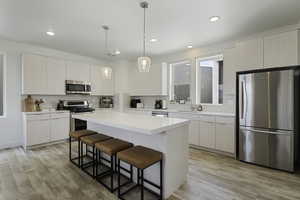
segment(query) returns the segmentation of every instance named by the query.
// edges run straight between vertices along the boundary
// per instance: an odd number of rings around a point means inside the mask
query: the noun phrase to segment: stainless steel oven
[[[70,80],[66,80],[66,94],[83,94],[90,95],[91,93],[91,84],[89,82],[79,81]]]

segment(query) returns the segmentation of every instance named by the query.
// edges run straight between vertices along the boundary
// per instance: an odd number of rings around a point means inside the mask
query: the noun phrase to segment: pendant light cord
[[[144,25],[143,30],[144,28],[143,42],[143,56],[147,55],[146,54],[145,50],[146,52],[145,48],[146,42],[146,7],[144,7]]]

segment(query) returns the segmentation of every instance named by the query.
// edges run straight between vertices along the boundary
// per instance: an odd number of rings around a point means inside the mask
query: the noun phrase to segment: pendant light
[[[139,72],[148,72],[150,71],[151,63],[151,58],[147,56],[146,55],[146,22],[146,9],[147,9],[149,5],[148,2],[145,1],[140,3],[141,8],[145,9],[144,10],[144,18],[143,35],[143,55],[139,57],[138,58],[138,68]]]
[[[118,50],[113,51],[115,52],[110,52],[108,46],[108,35],[109,27],[105,25],[103,25],[102,28],[104,29],[105,33],[105,49],[106,55],[112,57],[120,54],[120,51]],[[111,80],[112,78],[112,68],[110,67],[103,67],[102,70],[102,75],[104,80]]]
[[[102,28],[104,29],[105,33],[105,47],[106,55],[108,56],[112,56],[110,57],[115,56],[116,56],[120,54],[121,52],[117,49],[111,52],[109,49],[108,44],[108,35],[109,27],[105,25],[103,25]]]

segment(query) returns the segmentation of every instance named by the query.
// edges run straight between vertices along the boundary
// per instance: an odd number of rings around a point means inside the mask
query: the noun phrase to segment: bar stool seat
[[[113,137],[111,137],[101,134],[97,133],[99,134],[97,134],[81,137],[80,139],[82,142],[91,146],[92,146],[99,142],[111,139]]]
[[[95,144],[96,149],[97,149],[111,156],[123,150],[133,147],[133,144],[119,139],[112,139],[110,140],[98,143]]]
[[[136,146],[129,149],[117,153],[118,163],[118,172],[120,169],[121,161],[128,164],[132,167],[133,166],[138,169],[137,170],[137,184],[132,187],[121,193],[120,177],[120,173],[119,172],[118,179],[118,198],[124,200],[123,196],[127,193],[131,191],[136,187],[140,187],[141,193],[141,200],[144,200],[144,190],[148,190],[151,193],[158,197],[159,200],[163,200],[163,155],[161,152],[142,146]],[[160,184],[158,185],[151,181],[144,178],[144,170],[159,162]],[[148,188],[144,187],[144,182],[160,190],[159,194]]]
[[[95,169],[96,159],[95,144],[99,142],[101,142],[112,139],[112,137],[108,136],[99,133],[97,134],[82,137],[80,138],[81,144],[81,148],[80,146],[81,152],[81,167],[84,172],[93,177],[95,177]],[[83,158],[83,144],[87,145],[86,146],[86,156],[89,157],[88,154],[89,152],[92,153],[92,161],[84,163]],[[90,173],[86,170],[85,169],[90,167],[91,165],[93,168],[93,172],[92,174]],[[92,151],[88,151],[88,146],[92,147]]]
[[[101,142],[95,144],[97,158],[96,169],[96,178],[99,183],[100,183],[112,192],[113,192],[118,189],[116,188],[118,187],[114,187],[114,182],[113,177],[117,168],[116,154],[121,151],[129,148],[133,147],[133,144],[119,139],[110,139],[112,140],[108,140]],[[101,160],[103,160],[109,163],[110,163],[110,165],[109,169],[99,174],[98,173],[98,161],[100,161],[100,168],[101,166]],[[122,174],[121,175],[127,179],[129,179],[130,180],[126,182],[121,185],[123,186],[132,182],[133,180],[132,173],[133,175],[132,166],[129,170],[125,168],[121,167],[120,169],[130,174],[130,178]],[[101,180],[106,176],[110,176],[110,185],[108,185]],[[110,160],[107,159],[101,156],[101,153],[104,153],[110,156]],[[104,166],[108,167],[107,165]]]
[[[87,136],[95,134],[96,134],[98,133],[90,130],[79,130],[77,131],[73,131],[69,133],[70,137],[77,139],[81,138],[79,137]]]
[[[163,154],[162,153],[152,149],[141,146],[135,146],[135,147],[119,152],[117,155],[119,159],[128,163],[129,164],[133,165],[138,168],[140,169],[144,169],[148,167],[161,160],[162,160],[163,156]]]
[[[81,165],[81,160],[80,155],[81,157],[80,148],[80,138],[85,136],[89,136],[95,134],[97,134],[98,133],[90,130],[79,130],[77,131],[73,131],[69,133],[69,159],[72,163],[78,167],[82,166]],[[78,151],[77,149],[78,156],[73,158],[72,157],[72,139],[75,139],[78,143]],[[78,163],[75,162],[75,160],[78,160]]]

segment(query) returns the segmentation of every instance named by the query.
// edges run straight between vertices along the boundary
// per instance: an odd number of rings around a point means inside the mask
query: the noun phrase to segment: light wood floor
[[[114,195],[110,193],[98,183],[69,162],[68,157],[68,147],[67,143],[63,143],[29,151],[25,153],[22,148],[4,150],[0,151],[0,200],[84,200],[97,199],[113,200],[117,199]],[[190,149],[189,171],[187,183],[174,193],[169,199],[172,200],[187,199],[192,200],[246,200],[250,199],[273,200],[300,200],[300,174],[292,174],[251,165],[240,162],[228,157],[202,151]]]

